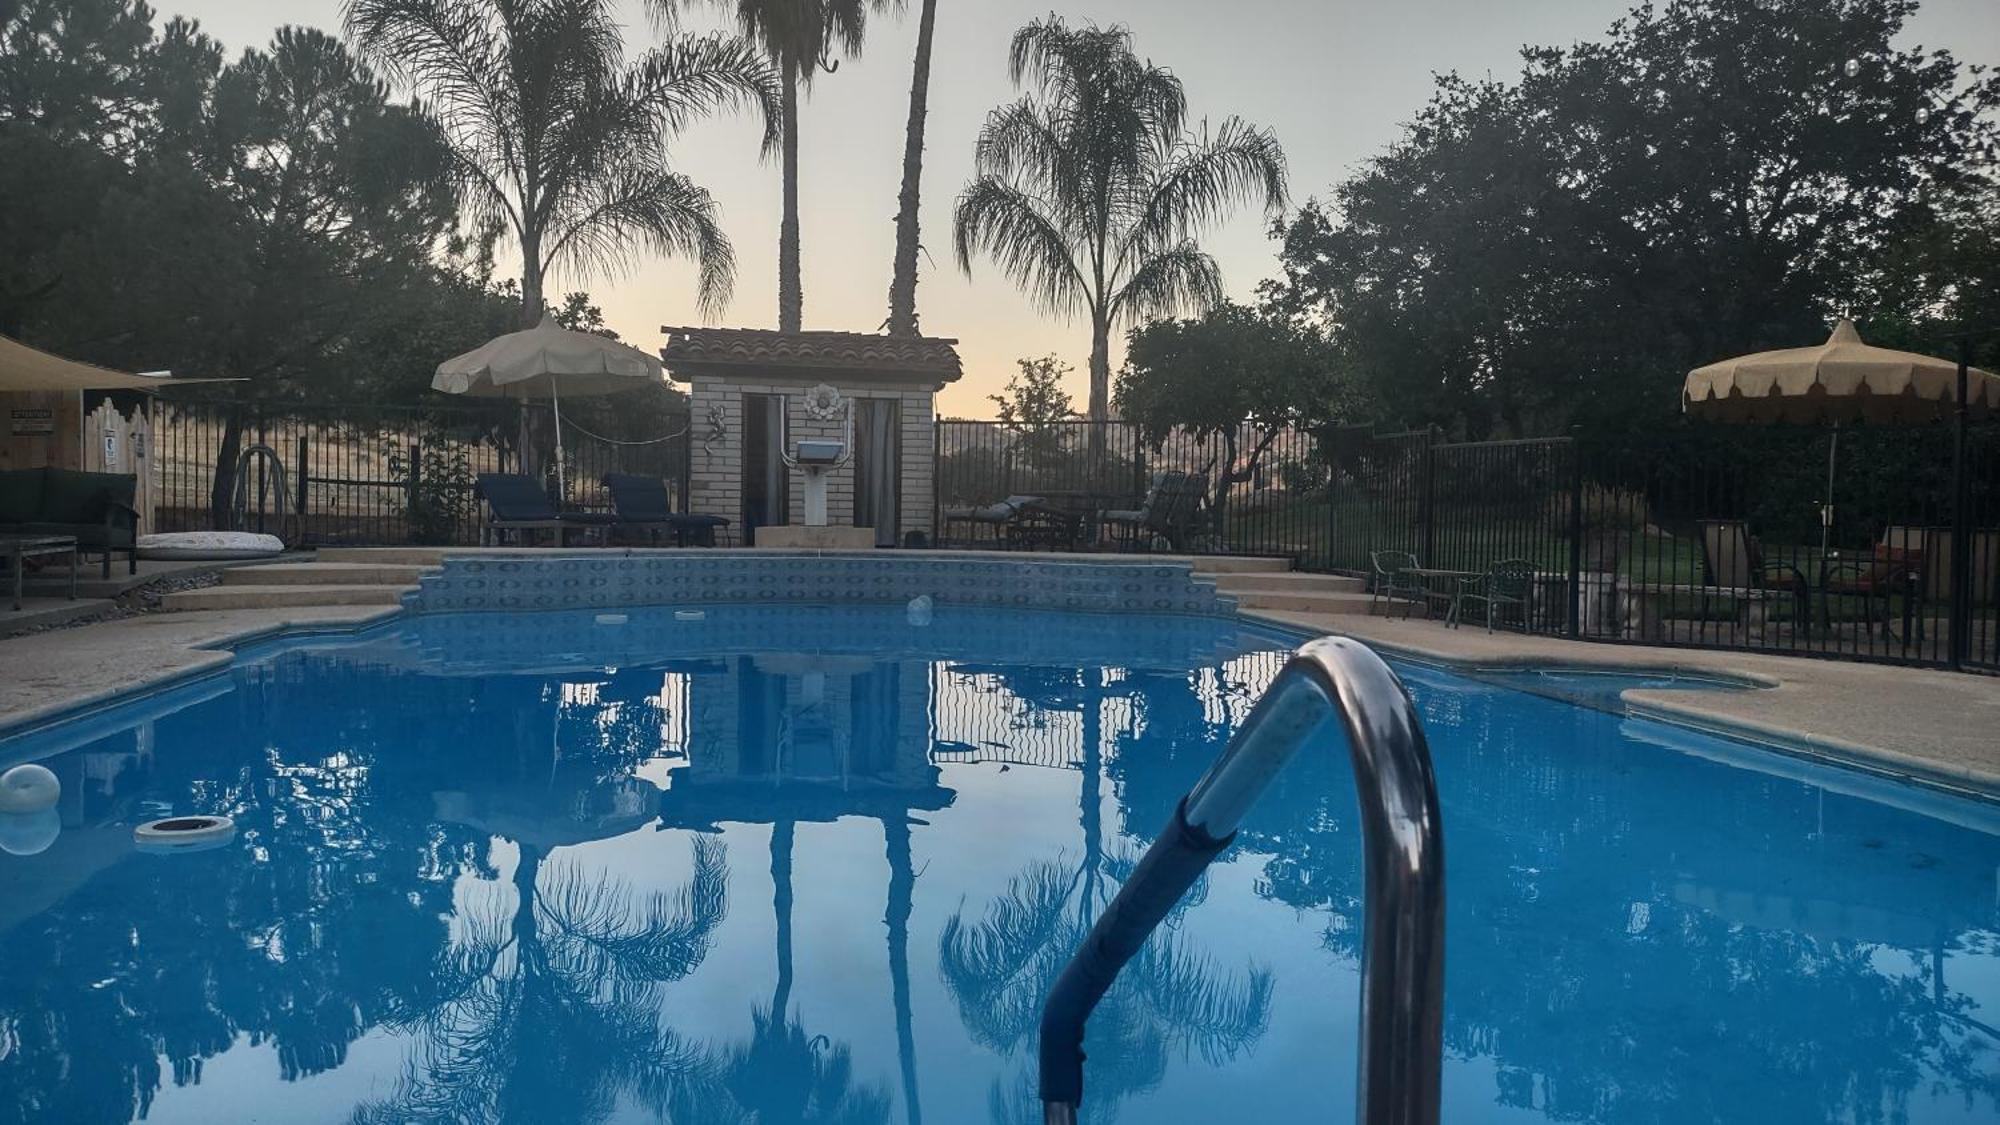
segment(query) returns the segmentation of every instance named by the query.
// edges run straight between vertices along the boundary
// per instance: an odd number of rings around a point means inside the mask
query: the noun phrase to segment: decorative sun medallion
[[[833,419],[839,416],[843,401],[839,391],[831,385],[823,383],[814,386],[803,393],[802,404],[803,408],[808,415],[814,419],[824,421]]]

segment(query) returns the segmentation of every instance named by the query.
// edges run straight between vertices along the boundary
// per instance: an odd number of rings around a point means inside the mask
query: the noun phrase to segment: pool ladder
[[[1357,1120],[1365,1125],[1438,1125],[1440,1108],[1444,931],[1444,878],[1441,823],[1430,754],[1412,702],[1392,671],[1372,651],[1349,638],[1328,637],[1305,644],[1292,656],[1221,755],[1188,794],[1055,983],[1045,1003],[1040,1032],[1040,1086],[1045,1125],[1076,1125],[1083,1092],[1083,1027],[1123,966],[1222,849],[1276,774],[1334,714],[1345,728],[1359,797],[1364,840],[1365,896]]]

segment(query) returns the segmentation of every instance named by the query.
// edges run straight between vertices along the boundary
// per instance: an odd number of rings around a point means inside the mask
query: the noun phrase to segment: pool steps
[[[283,563],[224,570],[221,585],[171,593],[162,598],[162,608],[173,611],[280,608],[333,605],[399,605],[404,595],[416,589],[425,565],[368,557],[360,561],[328,560],[322,551],[319,561],[308,563]]]

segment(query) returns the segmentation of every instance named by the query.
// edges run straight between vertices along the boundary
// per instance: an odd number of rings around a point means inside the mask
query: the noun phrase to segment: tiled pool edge
[[[778,604],[896,604],[926,595],[939,605],[1068,611],[1222,615],[1236,611],[1235,598],[1218,592],[1213,577],[1197,572],[1189,560],[1035,557],[1017,559],[894,552],[702,551],[611,555],[560,553],[536,556],[446,556],[439,567],[423,575],[405,604],[421,611],[464,612],[626,608],[657,605]]]

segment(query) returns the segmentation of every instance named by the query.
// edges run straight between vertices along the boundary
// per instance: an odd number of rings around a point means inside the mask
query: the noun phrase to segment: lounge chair
[[[731,523],[724,517],[673,512],[670,497],[664,481],[656,477],[637,474],[607,473],[600,479],[610,494],[616,519],[614,530],[624,529],[642,531],[647,535],[649,543],[657,543],[660,531],[670,531],[677,546],[716,546],[716,533]]]
[[[1028,495],[1012,495],[992,504],[976,507],[954,507],[943,510],[943,521],[947,530],[954,524],[991,528],[996,539],[1003,537],[1005,529],[1025,512],[1041,503],[1041,497]]]
[[[1794,620],[1802,630],[1810,627],[1810,587],[1802,571],[1792,563],[1765,559],[1761,544],[1742,521],[1716,520],[1700,522],[1707,585],[1724,590],[1774,591],[1792,594],[1795,604]]]
[[[1155,542],[1164,540],[1172,549],[1183,550],[1192,538],[1196,516],[1206,495],[1206,481],[1202,476],[1181,471],[1167,471],[1154,476],[1142,506],[1133,510],[1113,510],[1104,512],[1101,518],[1118,532],[1124,545],[1129,547],[1142,544],[1149,550]]]
[[[1414,553],[1395,550],[1382,550],[1370,552],[1372,575],[1372,612],[1376,604],[1387,605],[1399,600],[1405,604],[1404,619],[1408,618],[1411,609],[1418,605],[1424,605],[1429,613],[1430,593],[1423,579],[1411,572],[1422,567]]]
[[[1493,632],[1496,620],[1508,606],[1519,607],[1522,632],[1529,632],[1533,614],[1533,600],[1537,578],[1534,565],[1527,560],[1509,559],[1492,563],[1483,575],[1459,579],[1447,618],[1447,625],[1457,627],[1463,623],[1466,608],[1473,603],[1484,604],[1487,632]]]
[[[533,545],[536,533],[543,530],[555,531],[558,546],[568,546],[568,533],[574,530],[607,529],[616,523],[616,517],[607,513],[559,513],[540,485],[526,474],[482,473],[476,477],[475,495],[487,503],[489,517],[482,529],[482,545],[489,545],[507,532],[513,532],[521,545]]]

